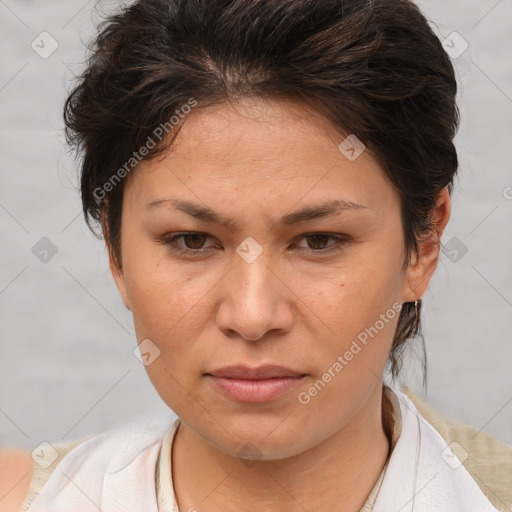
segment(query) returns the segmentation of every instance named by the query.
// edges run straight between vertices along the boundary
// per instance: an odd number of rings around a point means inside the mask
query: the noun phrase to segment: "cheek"
[[[361,330],[374,324],[377,319],[396,303],[400,301],[404,277],[400,269],[400,262],[396,254],[383,252],[375,243],[375,247],[370,246],[356,258],[347,261],[346,265],[328,276],[316,281],[317,287],[315,294],[309,293],[308,302],[315,313],[319,316],[335,335],[345,340],[349,337],[357,335]],[[308,289],[305,285],[302,289]]]
[[[351,261],[328,279],[324,279],[315,295],[311,295],[309,305],[314,314],[319,317],[327,328],[325,342],[314,350],[321,354],[320,374],[329,370],[341,378],[334,378],[329,386],[330,390],[321,401],[335,399],[331,393],[344,395],[353,386],[364,388],[363,382],[373,383],[376,375],[380,375],[389,355],[400,312],[403,276],[399,251],[391,249],[386,252],[381,244],[368,245],[357,260]],[[324,379],[328,380],[332,377],[327,374]],[[336,361],[340,364],[333,368]],[[338,356],[342,358],[340,363]]]
[[[141,260],[136,264],[129,264],[126,273],[127,291],[130,297],[137,341],[149,339],[160,349],[159,356],[145,368],[154,387],[164,401],[175,411],[181,411],[191,407],[190,400],[190,391],[195,388],[199,374],[207,369],[206,352],[201,344],[202,334],[209,317],[207,302],[208,292],[214,284],[208,279],[183,275],[171,269],[164,269],[162,265],[143,265]],[[197,415],[201,412],[198,408]]]
[[[360,404],[364,403],[376,385],[380,385],[382,373],[391,349],[393,338],[400,312],[401,303],[396,300],[398,287],[393,278],[389,275],[367,269],[365,272],[350,271],[342,282],[333,283],[317,294],[316,311],[327,327],[322,343],[309,345],[309,358],[315,361],[316,373],[301,390],[298,400],[299,405],[307,405],[310,411],[315,410],[309,417],[329,414],[333,409],[333,404],[341,404],[337,412],[344,411],[347,415],[357,411]],[[339,426],[348,421],[350,417],[339,414]],[[313,331],[312,339],[318,338]]]
[[[132,311],[138,336],[151,336],[155,338],[155,343],[162,343],[170,338],[178,340],[184,338],[185,332],[187,338],[191,338],[195,330],[200,330],[202,313],[205,309],[202,300],[212,286],[208,279],[188,276],[171,269],[165,269],[160,265],[152,267],[149,265],[145,268],[130,268],[126,274],[127,290],[132,306]]]
[[[139,341],[145,337],[154,337],[156,344],[168,334],[179,331],[182,324],[190,323],[190,316],[194,314],[194,310],[208,290],[208,280],[197,278],[198,274],[193,266],[185,267],[173,264],[165,248],[137,232],[136,226],[127,225],[123,233],[123,271],[126,290],[130,302],[137,334]]]
[[[359,282],[346,281],[343,286],[337,285],[342,291],[333,299],[334,295],[329,294],[330,299],[322,298],[316,306],[328,329],[324,343],[316,348],[315,352],[322,354],[320,368],[321,372],[328,371],[341,355],[341,363],[345,377],[349,378],[347,382],[352,383],[360,380],[363,372],[371,371],[376,375],[380,374],[383,366],[388,358],[399,315],[400,303],[394,300],[394,296],[383,292],[375,285],[375,281],[371,282],[372,286]],[[338,364],[337,374],[342,371]]]

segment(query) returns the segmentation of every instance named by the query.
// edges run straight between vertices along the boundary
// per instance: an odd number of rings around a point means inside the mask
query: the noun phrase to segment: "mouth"
[[[241,365],[235,365],[218,369],[205,374],[217,390],[231,400],[242,403],[264,403],[274,400],[295,388],[307,375],[278,365],[270,365],[254,368]]]

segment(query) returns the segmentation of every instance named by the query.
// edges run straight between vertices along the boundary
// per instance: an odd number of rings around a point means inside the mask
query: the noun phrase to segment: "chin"
[[[287,424],[290,418],[283,420],[287,415],[282,415],[278,418],[257,418],[251,419],[246,416],[240,419],[229,421],[222,419],[218,421],[222,426],[217,425],[216,429],[207,433],[197,433],[210,444],[219,450],[231,456],[245,460],[249,463],[259,460],[278,460],[288,458],[303,452],[315,445],[313,438],[306,447],[304,437],[305,433],[291,423]]]

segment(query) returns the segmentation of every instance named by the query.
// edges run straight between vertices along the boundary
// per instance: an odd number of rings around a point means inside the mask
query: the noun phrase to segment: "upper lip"
[[[281,377],[298,377],[304,375],[304,374],[282,366],[276,365],[267,365],[253,368],[243,365],[233,365],[224,367],[208,372],[207,375],[212,375],[218,377],[241,379],[254,380]]]

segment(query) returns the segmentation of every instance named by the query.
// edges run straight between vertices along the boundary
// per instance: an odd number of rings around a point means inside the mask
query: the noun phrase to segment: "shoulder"
[[[508,511],[512,509],[512,446],[480,430],[448,418],[420,399],[405,387],[402,392],[410,399],[421,414],[443,438],[476,482],[488,499],[498,510]]]
[[[100,502],[102,498],[113,499],[111,495],[104,496],[104,479],[109,475],[109,485],[114,485],[116,493],[120,479],[130,479],[130,485],[120,485],[127,489],[132,485],[150,485],[155,486],[153,460],[157,458],[161,441],[169,427],[169,422],[156,417],[128,423],[98,434],[90,435],[74,441],[46,444],[33,451],[33,473],[30,485],[20,509],[11,509],[17,512],[23,512],[33,510],[66,510],[66,503],[72,502],[78,504],[88,500]],[[142,478],[142,483],[138,482],[141,468],[149,474],[153,473],[153,478]],[[71,486],[67,475],[72,475],[74,481]],[[0,512],[9,512],[11,508],[5,511],[0,507]]]
[[[77,440],[50,444],[46,443],[34,451],[0,449],[0,512],[15,512],[27,510],[34,499],[44,486],[54,470],[65,455],[78,445],[89,438],[85,437]]]
[[[33,462],[29,451],[6,449],[0,447],[0,512],[18,512],[29,489],[33,471]]]

